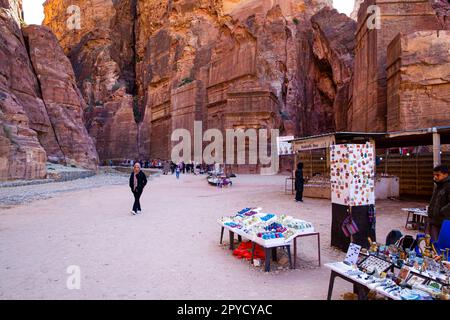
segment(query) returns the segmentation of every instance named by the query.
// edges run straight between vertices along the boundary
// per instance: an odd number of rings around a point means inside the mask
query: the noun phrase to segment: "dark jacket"
[[[429,205],[428,212],[429,220],[431,224],[437,225],[441,225],[444,220],[450,220],[450,176],[442,182],[438,183],[435,182],[435,185],[432,198]]]
[[[137,176],[137,181],[138,183],[136,191],[138,192],[142,192],[147,183],[147,179],[145,174],[141,171],[140,171]],[[129,182],[129,186],[130,186],[132,193],[134,190],[134,172],[132,172],[130,176]]]
[[[301,169],[297,169],[295,172],[295,190],[299,190],[299,191],[303,190],[304,186],[303,170]]]

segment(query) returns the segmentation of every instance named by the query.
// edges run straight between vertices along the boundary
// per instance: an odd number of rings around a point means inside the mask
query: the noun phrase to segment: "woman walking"
[[[130,176],[129,185],[133,194],[135,199],[132,211],[131,213],[134,215],[141,213],[140,198],[145,187],[147,183],[147,179],[145,174],[141,171],[141,166],[139,162],[136,162],[133,167],[133,171]]]
[[[301,162],[300,161],[297,165],[297,169],[295,173],[295,182],[296,196],[295,198],[296,202],[303,202],[303,191],[304,187],[303,168],[303,163]]]

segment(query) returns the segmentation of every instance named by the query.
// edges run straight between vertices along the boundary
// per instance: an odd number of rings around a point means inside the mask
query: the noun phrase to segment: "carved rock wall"
[[[387,121],[388,131],[409,130],[449,125],[450,119],[450,31],[421,31],[398,36],[393,40],[388,49],[388,56],[387,60],[389,67],[387,71],[388,79],[388,108]]]
[[[391,41],[400,33],[406,33],[423,30],[441,30],[447,28],[442,13],[432,0],[401,0],[366,0],[361,5],[358,15],[358,27],[356,35],[356,49],[353,94],[353,99],[348,118],[348,128],[353,131],[382,132],[387,131],[387,67],[387,48]],[[380,14],[380,28],[373,28],[373,20],[367,9],[373,5],[379,6]]]

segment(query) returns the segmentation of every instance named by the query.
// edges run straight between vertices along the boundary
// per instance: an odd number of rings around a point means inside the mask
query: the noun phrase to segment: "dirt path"
[[[316,258],[316,240],[312,238],[301,239],[296,270],[278,270],[267,273],[233,257],[225,247],[219,246],[220,228],[216,221],[220,216],[232,214],[246,206],[262,206],[266,212],[284,213],[311,221],[321,233],[322,263],[343,259],[344,254],[330,247],[331,207],[329,201],[308,199],[302,204],[297,204],[290,195],[284,195],[284,177],[239,176],[230,189],[218,189],[208,185],[204,176],[182,176],[178,182],[173,176],[161,176],[152,180],[144,193],[142,201],[144,215],[130,216],[132,202],[127,183],[56,194],[55,198],[36,201],[6,209],[0,209],[0,299],[212,299],[326,299],[330,271],[324,267],[318,268]],[[404,233],[405,214],[400,211],[401,207],[424,206],[424,203],[382,201],[377,204],[377,231],[379,239],[384,239],[388,231],[396,227]],[[71,264],[81,267],[81,290],[69,290],[66,285],[67,275],[66,270]],[[340,294],[351,290],[351,285],[337,279],[333,299],[340,299]]]

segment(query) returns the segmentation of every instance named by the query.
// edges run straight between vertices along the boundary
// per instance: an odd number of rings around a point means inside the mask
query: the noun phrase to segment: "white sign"
[[[282,137],[277,137],[277,141],[278,155],[289,155],[294,154],[293,149],[292,143],[288,142],[289,141],[294,139],[294,136],[286,136]]]
[[[353,265],[357,263],[360,252],[362,247],[359,245],[352,243],[350,243],[346,257],[344,261],[344,263],[351,265]]]

